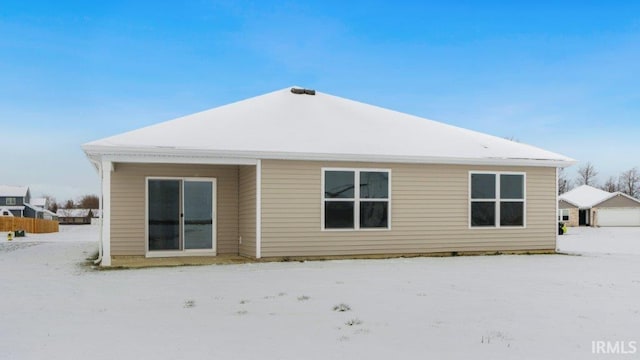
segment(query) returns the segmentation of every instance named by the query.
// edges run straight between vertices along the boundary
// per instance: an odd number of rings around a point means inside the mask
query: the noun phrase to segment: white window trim
[[[570,221],[570,210],[568,209],[558,209],[558,221],[562,222],[563,221]],[[563,220],[563,216],[566,212],[567,220]]]
[[[320,194],[321,208],[320,225],[321,231],[333,232],[368,231],[389,231],[392,227],[392,192],[391,194],[392,173],[391,169],[373,168],[322,167],[321,170],[321,185]],[[328,171],[354,171],[354,197],[347,199],[342,198],[330,199],[325,199],[325,173]],[[325,200],[332,201],[348,201],[354,203],[354,228],[325,228]],[[360,184],[360,172],[386,172],[388,175],[388,199],[360,199],[360,187],[355,184]],[[373,201],[388,202],[387,227],[383,228],[360,228],[360,210],[359,203],[362,201]]]
[[[200,256],[217,256],[217,178],[199,177],[169,177],[149,176],[145,178],[145,257],[149,258],[160,257]],[[192,181],[196,181],[211,182],[213,186],[212,197],[213,210],[212,233],[212,249],[193,249],[171,250],[149,250],[149,197],[148,190],[149,180],[171,180]],[[184,185],[181,188],[181,199],[184,198]],[[184,239],[184,226],[182,229],[181,239]]]
[[[17,201],[15,197],[7,197],[6,200],[6,204],[7,206],[11,206],[16,205]]]
[[[479,171],[471,170],[468,175],[468,225],[469,229],[479,230],[486,229],[527,229],[527,179],[526,172],[493,171]],[[491,174],[496,176],[495,191],[495,198],[491,199],[472,199],[472,174]],[[472,216],[471,212],[472,208],[472,202],[493,202],[496,204],[495,209],[495,222],[494,226],[472,226]],[[500,226],[500,202],[523,202],[523,226]],[[500,183],[501,179],[500,175],[523,175],[523,199],[502,199],[500,196]]]

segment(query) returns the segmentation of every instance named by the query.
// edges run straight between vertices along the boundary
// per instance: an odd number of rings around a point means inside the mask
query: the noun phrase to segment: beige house
[[[187,257],[238,255],[253,258],[273,258],[291,256],[310,256],[431,253],[477,251],[555,250],[557,223],[552,215],[557,209],[556,183],[557,169],[574,163],[573,159],[524,144],[310,90],[289,88],[86,144],[82,148],[100,173],[102,184],[102,214],[101,253],[102,265],[109,266],[124,258]]]
[[[558,205],[558,220],[564,222],[568,226],[640,226],[640,200],[634,198],[620,192],[611,193],[588,185],[583,185],[559,196]]]

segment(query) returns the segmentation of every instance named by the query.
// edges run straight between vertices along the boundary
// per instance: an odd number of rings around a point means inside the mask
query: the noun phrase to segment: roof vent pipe
[[[291,88],[291,92],[294,94],[302,94],[311,95],[315,95],[315,90],[311,89],[293,88]]]

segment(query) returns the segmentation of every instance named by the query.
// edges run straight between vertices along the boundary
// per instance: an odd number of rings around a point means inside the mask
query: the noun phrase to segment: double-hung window
[[[14,197],[7,197],[6,200],[6,205],[16,205],[16,198]]]
[[[470,227],[524,227],[526,210],[525,203],[525,173],[486,172],[470,172]]]
[[[569,221],[569,209],[559,209],[558,212],[558,221]]]
[[[322,229],[341,229],[345,230],[374,229],[390,229],[390,170],[366,169],[342,169],[323,169],[322,174],[323,178]]]

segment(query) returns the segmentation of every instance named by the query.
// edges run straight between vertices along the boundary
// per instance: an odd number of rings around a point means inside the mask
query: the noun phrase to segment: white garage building
[[[570,226],[599,226],[603,227],[610,226],[640,226],[640,200],[632,197],[620,192],[610,193],[587,185],[583,185],[563,194],[559,198],[559,212],[558,216]]]
[[[595,207],[594,214],[595,226],[640,226],[640,201],[639,201],[624,194],[616,194],[616,196],[606,200]]]

